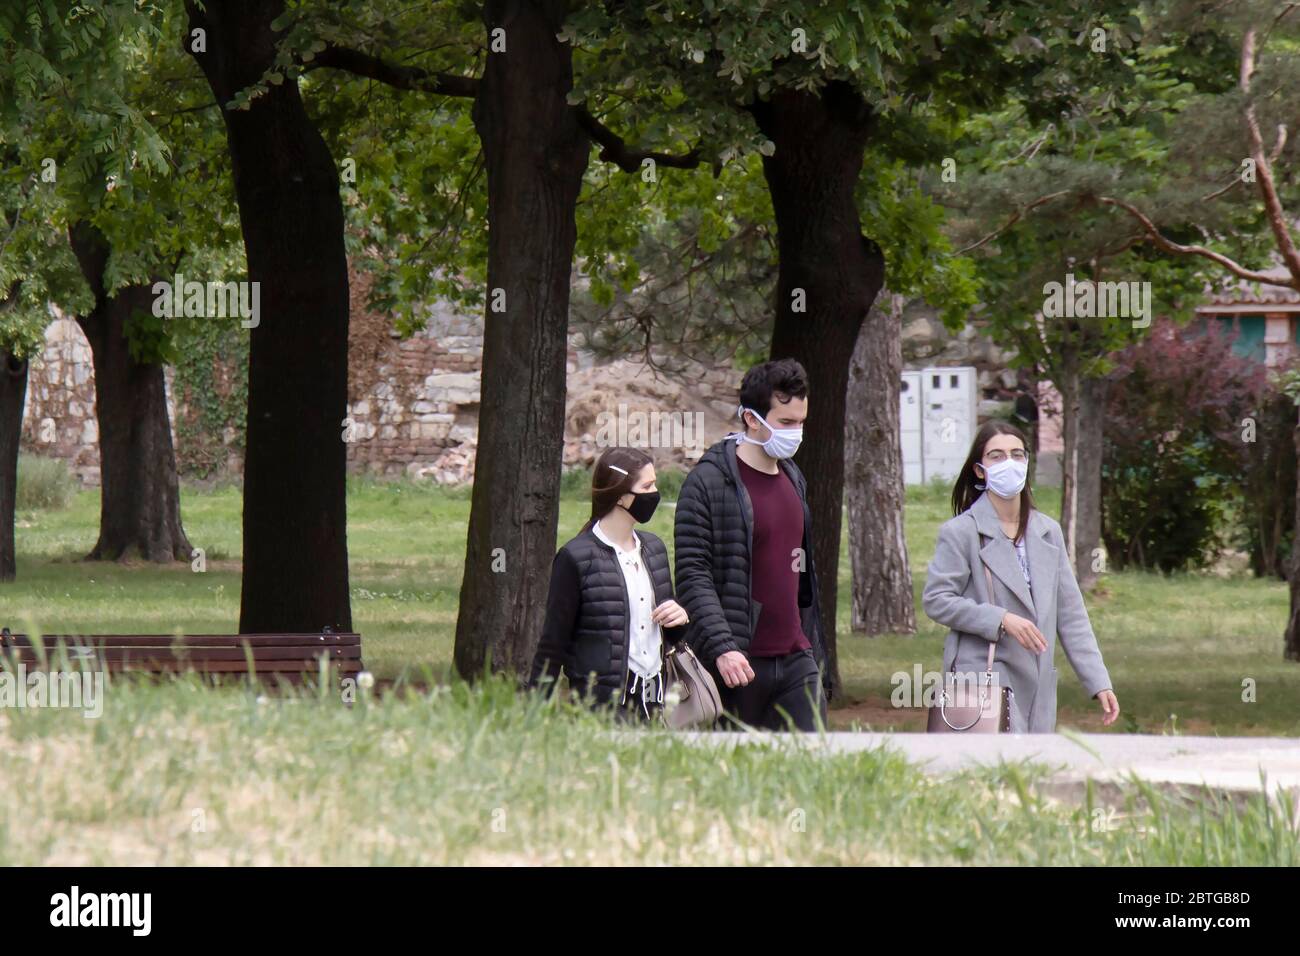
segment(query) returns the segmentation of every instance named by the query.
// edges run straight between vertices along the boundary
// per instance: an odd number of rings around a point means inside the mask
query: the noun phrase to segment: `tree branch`
[[[402,66],[352,48],[330,45],[302,66],[305,71],[317,68],[331,68],[372,79],[397,89],[472,98],[478,94],[479,78],[445,73],[432,73],[421,68]],[[700,165],[701,157],[698,147],[683,155],[678,155],[630,148],[621,137],[611,131],[592,115],[585,105],[574,107],[580,127],[602,148],[599,159],[614,163],[627,172],[636,172],[646,158],[652,159],[658,166],[689,169]]]
[[[1203,257],[1215,262],[1236,276],[1246,280],[1271,285],[1300,289],[1300,280],[1281,281],[1264,273],[1248,269],[1228,257],[1202,246],[1178,244],[1164,236],[1150,219],[1130,203],[1113,197],[1101,196],[1097,200],[1100,204],[1114,206],[1126,211],[1141,224],[1149,241],[1167,252],[1183,255]]]
[[[1021,219],[1026,214],[1034,209],[1055,199],[1068,194],[1071,190],[1062,190],[1038,198],[1019,210],[1002,226],[975,242],[954,252],[955,257],[977,249],[1005,231]]]
[[[446,73],[432,73],[422,68],[401,66],[351,48],[329,45],[303,66],[304,72],[323,67],[337,69],[355,75],[372,79],[398,89],[433,93],[441,95],[472,98],[478,94],[479,78]]]
[[[585,105],[575,107],[579,124],[592,140],[602,147],[599,157],[602,161],[612,162],[626,172],[635,172],[639,170],[643,161],[648,158],[658,166],[688,169],[697,167],[701,162],[700,147],[696,147],[682,155],[677,155],[637,149],[628,147],[624,140],[605,126],[591,114]]]
[[[1300,255],[1297,251],[1287,222],[1287,218],[1276,189],[1269,160],[1266,155],[1254,102],[1251,97],[1251,77],[1254,71],[1256,56],[1256,29],[1252,27],[1245,31],[1242,44],[1240,79],[1240,87],[1245,99],[1245,118],[1252,156],[1256,166],[1256,179],[1269,223],[1284,262],[1292,277],[1292,288],[1300,288]]]

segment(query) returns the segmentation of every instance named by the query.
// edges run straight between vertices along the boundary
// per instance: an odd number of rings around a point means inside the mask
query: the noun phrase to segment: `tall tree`
[[[199,111],[175,106],[197,83],[177,75],[180,52],[161,45],[168,9],[156,4],[107,4],[88,10],[69,3],[31,4],[4,37],[14,55],[3,83],[26,107],[6,115],[19,153],[16,162],[48,202],[39,227],[45,231],[44,251],[27,277],[28,288],[49,288],[52,301],[67,296],[59,251],[75,246],[78,306],[71,308],[91,344],[95,367],[102,492],[100,533],[90,559],[116,559],[137,555],[153,561],[189,560],[192,551],[181,524],[176,461],[163,383],[170,331],[153,311],[152,281],[176,265],[200,262],[229,244],[228,218],[220,215],[220,178],[203,175],[216,125]],[[173,154],[167,137],[185,145]],[[206,238],[196,250],[193,236]]]
[[[102,89],[103,76],[122,70],[120,38],[140,32],[147,19],[138,9],[121,5],[72,17],[70,4],[22,2],[0,8],[0,262],[0,448],[0,580],[15,576],[14,517],[17,465],[29,357],[40,352],[52,304],[74,313],[91,305],[61,225],[69,220],[69,206],[80,206],[94,189],[91,184],[117,146],[148,166],[158,155],[148,135],[135,136],[138,113],[122,102],[116,91]],[[87,129],[96,129],[94,148],[87,148]]]
[[[771,356],[795,356],[811,371],[813,391],[804,442],[796,459],[807,474],[813,521],[813,558],[819,570],[821,606],[833,683],[838,684],[835,626],[844,476],[845,396],[854,348],[882,284],[908,291],[888,275],[887,236],[868,227],[862,212],[875,170],[867,155],[935,164],[960,117],[975,109],[990,109],[1013,90],[1037,91],[1045,109],[1060,103],[1059,80],[1079,60],[1072,43],[1079,28],[1077,12],[1068,4],[1027,5],[995,2],[868,4],[786,3],[778,11],[744,0],[723,0],[669,9],[650,3],[623,3],[613,10],[625,60],[642,76],[668,73],[680,82],[684,100],[702,113],[739,112],[753,121],[753,131],[738,148],[759,151],[773,206],[780,257]],[[893,495],[876,510],[863,510],[863,519],[877,525],[868,536],[891,547],[898,518],[883,513]],[[609,35],[608,11],[588,7],[579,21],[581,38]],[[897,397],[874,389],[865,398],[873,407],[855,411],[875,421],[886,421]],[[901,456],[886,444],[887,459],[876,464],[893,486],[901,483]],[[914,600],[901,575],[887,597],[898,606],[897,619],[907,618],[901,605]],[[885,322],[869,333],[877,338],[899,334]],[[1125,8],[1119,3],[1102,5],[1098,15]]]
[[[111,293],[107,278],[110,249],[107,239],[95,226],[82,220],[71,228],[69,239],[95,303],[76,318],[90,345],[94,361],[96,408],[99,430],[101,489],[100,535],[88,558],[92,560],[117,560],[134,555],[155,562],[191,559],[191,546],[181,525],[179,483],[166,396],[164,367],[158,357],[134,355],[128,326],[151,313],[155,298],[151,284],[131,284]]]
[[[183,43],[206,77],[224,120],[250,280],[259,284],[262,315],[251,336],[244,490],[241,633],[351,629],[346,538],[345,457],[342,428],[346,405],[349,300],[338,170],[305,106],[297,82],[287,82],[274,70],[279,44],[274,22],[284,11],[283,0],[239,0],[218,4],[186,1],[190,25]]]
[[[431,27],[406,11],[407,20],[380,22],[391,8],[352,8],[343,18],[336,9],[307,5],[285,20],[287,38],[281,62],[301,72],[328,68],[379,82],[399,90],[473,98],[472,119],[480,141],[486,178],[487,272],[478,298],[485,304],[485,331],[475,478],[454,655],[458,673],[470,680],[489,670],[526,673],[540,631],[547,577],[555,545],[562,443],[569,300],[576,231],[575,213],[593,139],[602,145],[602,158],[635,171],[644,155],[664,165],[697,165],[698,157],[642,153],[631,149],[572,97],[573,49],[561,36],[568,5],[548,0],[495,0],[480,6],[482,76],[455,71],[476,68],[474,58],[409,61],[436,44],[420,40]],[[412,243],[423,228],[416,216],[401,216],[402,241]],[[413,188],[412,200],[438,209],[440,197]],[[377,218],[388,214],[379,203],[367,207]],[[445,150],[448,143],[434,142],[423,148]],[[398,168],[411,169],[411,161],[403,158]]]
[[[1300,104],[1300,4],[1264,0],[1233,5],[1229,11],[1207,11],[1191,4],[1174,3],[1167,15],[1231,41],[1237,55],[1233,72],[1224,71],[1224,91],[1208,91],[1188,106],[1179,133],[1167,193],[1150,199],[1117,189],[1093,194],[1094,201],[1122,216],[1136,231],[1136,240],[1175,258],[1212,266],[1231,279],[1300,290],[1300,256],[1295,237],[1297,218],[1296,144],[1290,141],[1289,126]],[[1282,649],[1285,660],[1300,660],[1300,560],[1293,557],[1290,573],[1290,611]],[[1189,241],[1174,230],[1190,223],[1201,241]],[[1261,255],[1260,236],[1268,237],[1267,256]],[[1300,428],[1296,431],[1297,457],[1300,462]]]
[[[1148,284],[1151,312],[1171,316],[1187,311],[1204,281],[1205,270],[1171,262],[1143,245],[1140,233],[1099,206],[1096,198],[1123,183],[1130,194],[1156,198],[1169,191],[1177,119],[1198,93],[1222,83],[1213,70],[1227,51],[1219,37],[1174,25],[1162,29],[1150,24],[1085,36],[1085,46],[1108,71],[1086,71],[1073,78],[1067,107],[1049,116],[1032,98],[1017,96],[1002,111],[972,118],[956,151],[956,183],[939,191],[948,198],[961,250],[977,260],[987,307],[978,318],[995,341],[1016,353],[1015,361],[1054,383],[1062,401],[1063,440],[1061,524],[1080,584],[1088,588],[1102,569],[1100,484],[1108,354],[1144,335],[1154,315],[1140,315],[1137,296],[1123,310],[1108,306],[1095,315],[1074,308],[1075,292],[1110,282]],[[1068,310],[1053,305],[1052,288],[1071,300]]]

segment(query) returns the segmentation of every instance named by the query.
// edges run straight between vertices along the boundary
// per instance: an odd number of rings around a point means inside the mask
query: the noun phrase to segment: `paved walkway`
[[[794,746],[839,753],[874,749],[883,746],[897,751],[928,774],[943,775],[973,766],[996,766],[1001,762],[1030,761],[1054,768],[1050,781],[1067,789],[1081,789],[1086,780],[1116,785],[1133,775],[1157,785],[1205,787],[1242,793],[1286,790],[1300,798],[1300,738],[1264,737],[1224,737],[1112,734],[937,735],[914,733],[831,732],[820,738],[804,735],[719,733],[684,735],[699,743]]]

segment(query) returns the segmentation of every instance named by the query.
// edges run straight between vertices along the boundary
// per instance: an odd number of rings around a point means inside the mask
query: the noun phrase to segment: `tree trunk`
[[[794,357],[803,364],[810,378],[809,414],[796,462],[808,478],[814,560],[819,582],[819,599],[832,690],[840,688],[836,642],[837,580],[843,504],[845,413],[850,364],[863,324],[883,283],[884,257],[878,246],[862,234],[855,195],[873,122],[870,108],[849,85],[836,80],[819,92],[782,90],[749,106],[760,128],[775,145],[775,153],[762,159],[775,214],[780,262],[771,358]],[[886,389],[872,389],[860,414],[870,421],[884,422],[893,406],[897,428],[897,383]],[[884,521],[882,508],[866,516],[867,534],[883,542],[893,542],[893,516]],[[883,484],[901,481],[901,459],[881,462]],[[869,334],[884,339],[900,332],[881,319],[871,319]]]
[[[458,674],[470,681],[490,670],[525,676],[540,635],[556,541],[566,385],[567,332],[572,257],[576,239],[575,209],[590,146],[565,98],[572,86],[572,49],[555,38],[565,17],[565,4],[556,0],[489,0],[483,9],[486,29],[505,28],[507,51],[489,53],[472,114],[484,148],[489,204],[488,300],[485,321],[478,442],[466,552],[453,656]]]
[[[847,399],[845,461],[852,582],[852,630],[873,636],[886,633],[916,633],[915,603],[904,529],[905,492],[901,448],[899,390],[902,368],[901,333],[902,296],[893,295],[878,302],[873,314],[879,313],[877,321],[863,325],[852,358]]]
[[[130,354],[126,326],[134,312],[150,312],[154,298],[149,285],[130,285],[109,296],[105,287],[105,273],[110,247],[100,231],[82,220],[69,229],[70,243],[95,300],[93,309],[76,319],[91,347],[94,366],[101,481],[101,510],[99,538],[86,560],[118,560],[134,557],[160,563],[190,559],[192,549],[181,524],[178,476],[165,391],[164,365],[138,361]]]
[[[15,519],[17,466],[28,371],[28,361],[5,350],[0,350],[0,581],[14,580],[16,571]]]
[[[1296,521],[1289,570],[1289,583],[1290,601],[1289,618],[1284,638],[1284,659],[1292,661],[1300,661],[1300,481],[1296,482]],[[1300,425],[1294,431],[1297,458],[1297,473],[1300,474]]]
[[[1103,449],[1106,379],[1081,376],[1077,371],[1068,370],[1061,388],[1063,420],[1062,500],[1061,523],[1067,549],[1081,588],[1087,590],[1095,584],[1102,565],[1100,560],[1101,516],[1101,465]]]
[[[240,632],[313,632],[325,627],[351,629],[346,538],[345,453],[342,424],[346,407],[349,296],[338,173],[328,149],[305,109],[296,82],[272,83],[243,110],[226,108],[233,95],[258,80],[274,61],[278,39],[270,24],[285,9],[282,0],[249,0],[198,5],[187,0],[190,34],[184,43],[208,79],[225,121],[250,281],[260,284],[260,313],[250,335],[243,525],[243,575]],[[194,49],[192,37],[195,29],[205,30],[206,51]]]

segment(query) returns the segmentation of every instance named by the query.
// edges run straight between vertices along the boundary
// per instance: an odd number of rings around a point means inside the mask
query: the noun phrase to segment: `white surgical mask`
[[[744,441],[760,445],[768,455],[775,459],[787,459],[793,456],[800,446],[802,438],[802,427],[787,428],[781,429],[772,428],[756,411],[741,406],[742,417],[744,411],[749,411],[772,433],[766,441],[757,441],[742,433],[737,434],[737,442]]]
[[[988,489],[999,496],[1006,499],[1013,498],[1021,492],[1025,486],[1027,478],[1028,462],[1009,459],[985,467],[986,476],[985,483]]]

